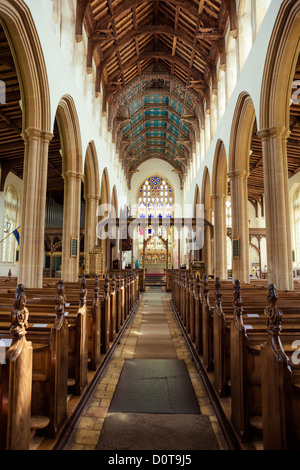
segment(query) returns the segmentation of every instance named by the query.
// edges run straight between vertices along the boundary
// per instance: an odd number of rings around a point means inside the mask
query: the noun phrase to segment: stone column
[[[64,182],[64,214],[63,231],[62,254],[62,279],[66,282],[76,282],[78,279],[80,240],[80,212],[81,206],[80,202],[81,196],[81,185],[82,175],[71,171],[68,171],[63,174]],[[72,239],[78,239],[77,254],[76,256],[72,256],[71,251],[71,243]]]
[[[249,227],[248,204],[248,189],[247,184],[249,173],[242,170],[233,172],[228,175],[231,181],[231,197],[232,219],[232,240],[239,239],[239,258],[232,258],[232,273],[233,281],[238,280],[242,283],[250,283],[249,262]]]
[[[206,274],[209,275],[213,274],[212,243],[212,230],[210,226],[206,225],[204,228],[204,234],[203,255],[203,260],[205,264]],[[212,219],[212,209],[205,209],[204,214],[205,220],[206,220],[211,223]]]
[[[227,280],[227,239],[226,216],[226,198],[225,194],[217,194],[212,196],[214,211],[214,274],[215,278],[218,277],[222,280]]]
[[[23,177],[23,184],[21,218],[20,251],[19,278],[17,282],[23,284],[27,288],[41,288],[43,281],[44,250],[45,212],[47,184],[48,153],[49,143],[53,135],[35,128],[28,128],[23,135],[25,146]]]
[[[97,225],[98,221],[97,214],[97,210],[99,203],[100,198],[95,195],[86,195],[85,198],[86,203],[85,226],[85,253],[89,253],[97,244]]]
[[[291,237],[288,180],[287,151],[287,139],[289,132],[285,127],[272,127],[272,128],[259,131],[259,136],[262,140],[264,175],[265,209],[266,224],[268,277],[269,283],[274,283],[278,290],[293,290],[292,261]]]

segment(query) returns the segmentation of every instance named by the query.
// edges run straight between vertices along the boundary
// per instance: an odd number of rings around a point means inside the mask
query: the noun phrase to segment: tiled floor
[[[228,449],[203,384],[196,369],[169,304],[170,296],[164,292],[157,289],[153,289],[143,294],[138,311],[130,327],[125,332],[108,365],[107,369],[96,386],[95,390],[73,432],[66,447],[66,450],[95,450],[101,434],[105,420],[126,359],[133,359],[135,356],[135,351],[141,351],[137,346],[139,335],[145,324],[146,314],[152,312],[164,312],[169,331],[176,354],[178,359],[184,359],[202,414],[208,417],[218,442],[220,449]],[[153,351],[157,350],[153,347]]]

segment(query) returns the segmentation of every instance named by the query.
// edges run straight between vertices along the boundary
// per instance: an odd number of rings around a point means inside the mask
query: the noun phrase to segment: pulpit
[[[203,280],[205,273],[205,263],[201,261],[195,261],[192,263],[191,270],[193,277],[197,278],[198,274],[201,280],[202,278]]]
[[[85,256],[85,275],[88,276],[94,277],[96,276],[100,276],[104,275],[104,266],[103,251],[101,247],[99,246],[95,246],[91,251],[90,253],[86,253]]]

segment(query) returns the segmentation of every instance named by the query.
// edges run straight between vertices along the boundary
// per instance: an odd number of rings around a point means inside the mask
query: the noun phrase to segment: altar
[[[164,273],[166,269],[166,263],[160,263],[154,264],[145,262],[145,267],[147,274],[164,274]]]

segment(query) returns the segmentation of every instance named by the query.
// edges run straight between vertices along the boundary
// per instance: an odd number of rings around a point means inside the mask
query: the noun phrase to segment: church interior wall
[[[257,117],[258,127],[260,122],[260,110],[261,88],[266,58],[269,42],[273,29],[275,20],[282,2],[276,0],[272,0],[257,35],[246,61],[242,69],[238,71],[237,82],[229,98],[227,99],[226,108],[222,117],[217,124],[216,129],[212,136],[211,131],[212,126],[208,129],[207,127],[211,120],[211,116],[206,114],[206,124],[205,128],[206,142],[206,151],[195,179],[190,186],[185,187],[185,199],[188,204],[193,200],[195,184],[201,182],[203,173],[203,169],[206,165],[212,172],[213,161],[217,142],[219,138],[224,142],[227,158],[229,154],[229,149],[231,125],[237,101],[240,94],[246,92],[251,96]]]
[[[62,13],[54,11],[59,7],[49,0],[43,2],[43,8],[36,2],[27,0],[37,29],[44,53],[50,88],[52,122],[54,122],[57,106],[63,95],[70,95],[74,101],[78,116],[82,140],[82,155],[91,139],[95,142],[96,149],[98,154],[100,171],[107,167],[109,173],[112,180],[117,183],[119,194],[126,193],[125,179],[121,170],[119,177],[117,170],[119,164],[110,132],[107,127],[107,117],[102,115],[101,96],[95,96],[95,63],[91,72],[87,74],[86,60],[87,38],[83,31],[83,40],[79,44],[75,40],[74,35],[75,15],[74,17],[75,1],[59,2],[63,8]],[[54,16],[49,22],[49,14],[52,10]],[[55,18],[58,23],[54,28]],[[51,41],[51,48],[46,47]],[[60,35],[60,28],[64,33]],[[61,77],[57,81],[57,74]]]
[[[19,201],[21,201],[22,190],[23,186],[23,181],[15,175],[10,172],[7,177],[5,183],[3,192],[0,192],[0,225],[1,229],[0,232],[0,240],[4,239],[12,231],[10,228],[8,233],[4,233],[5,199],[6,188],[11,184],[17,194]],[[19,263],[15,256],[13,262],[3,262],[3,248],[4,246],[2,242],[0,245],[0,276],[7,276],[10,269],[13,276],[17,276],[18,274]],[[14,252],[18,251],[18,246],[17,241],[13,239],[14,248]],[[18,215],[18,220],[20,223],[20,212]],[[0,170],[0,178],[1,176],[1,168]],[[13,227],[13,231],[14,229],[17,227]]]

